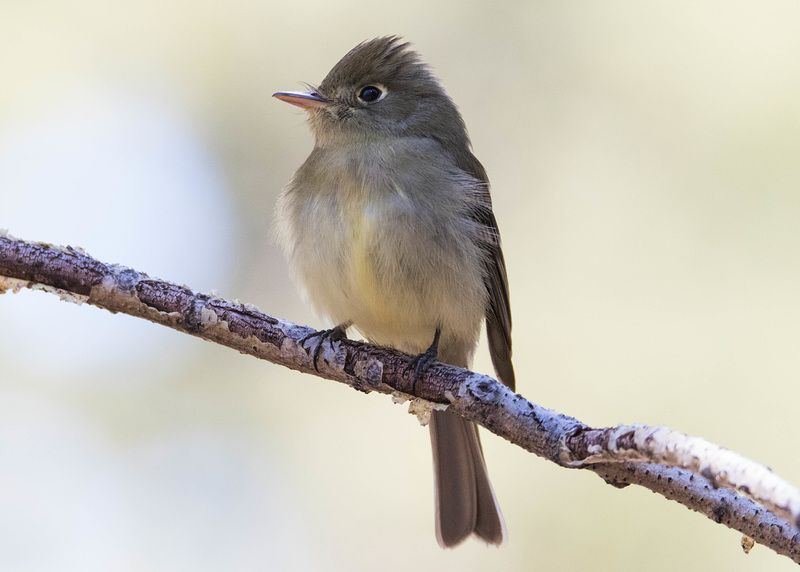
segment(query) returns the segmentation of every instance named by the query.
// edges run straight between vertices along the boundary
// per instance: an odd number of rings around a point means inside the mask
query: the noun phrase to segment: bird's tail
[[[438,543],[445,548],[454,547],[473,533],[488,544],[497,545],[503,544],[507,535],[503,518],[488,477],[477,427],[474,423],[447,411],[433,411],[430,426],[434,465],[436,532]]]

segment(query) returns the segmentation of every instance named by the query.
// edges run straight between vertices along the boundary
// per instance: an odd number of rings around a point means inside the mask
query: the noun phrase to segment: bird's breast
[[[315,307],[337,324],[350,320],[371,341],[413,352],[424,351],[431,342],[436,329],[441,328],[445,334],[472,340],[477,337],[486,304],[486,290],[483,284],[482,255],[473,235],[472,223],[458,214],[451,197],[443,196],[439,202],[422,201],[413,191],[388,178],[351,177],[337,180],[335,185],[287,189],[279,203],[279,220],[284,221],[284,237],[291,264]]]

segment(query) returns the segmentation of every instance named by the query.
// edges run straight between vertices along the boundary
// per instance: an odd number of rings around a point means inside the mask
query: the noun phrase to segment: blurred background
[[[263,311],[303,324],[322,326],[296,292],[269,231],[276,195],[313,146],[301,112],[269,96],[320,81],[334,63],[360,40],[397,33],[414,42],[459,105],[493,185],[495,210],[503,235],[511,287],[518,388],[527,398],[596,426],[630,423],[661,424],[714,441],[768,465],[794,484],[800,484],[797,413],[800,385],[800,7],[796,2],[493,2],[462,0],[393,2],[103,1],[4,0],[0,6],[0,226],[21,238],[83,247],[94,256],[204,291],[257,304]],[[761,546],[745,557],[737,533],[639,488],[616,490],[591,474],[561,469],[484,432],[483,441],[493,481],[511,539],[502,550],[471,544],[441,552],[434,539],[431,463],[427,430],[386,396],[365,396],[331,382],[304,376],[136,319],[59,301],[55,296],[27,291],[0,296],[0,568],[7,570],[487,570],[790,570],[795,565]],[[491,374],[488,353],[482,345],[474,369]]]

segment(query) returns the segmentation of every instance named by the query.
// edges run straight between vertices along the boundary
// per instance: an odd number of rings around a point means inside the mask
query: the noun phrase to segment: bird
[[[337,62],[318,86],[307,85],[310,91],[277,91],[273,97],[305,110],[315,146],[281,193],[275,207],[276,229],[291,271],[318,313],[337,325],[323,334],[330,339],[346,337],[348,328],[355,327],[369,342],[417,355],[416,367],[424,370],[433,360],[469,369],[484,322],[491,357],[498,379],[514,390],[515,378],[512,362],[511,319],[507,273],[485,169],[473,154],[469,135],[458,108],[420,55],[400,36],[384,36],[360,43]],[[443,548],[453,548],[472,535],[488,545],[504,545],[507,535],[504,519],[489,479],[476,424],[446,410],[433,412],[429,423],[433,455],[436,539]]]

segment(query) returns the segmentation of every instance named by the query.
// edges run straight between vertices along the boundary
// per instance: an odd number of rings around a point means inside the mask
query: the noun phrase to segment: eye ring
[[[357,96],[362,103],[372,104],[381,100],[386,96],[387,92],[383,86],[379,84],[370,84],[360,89]]]

